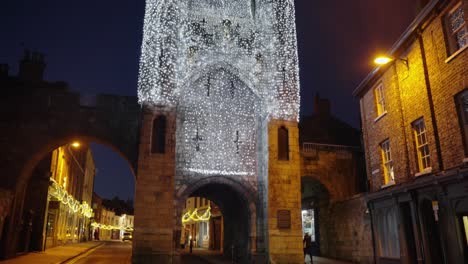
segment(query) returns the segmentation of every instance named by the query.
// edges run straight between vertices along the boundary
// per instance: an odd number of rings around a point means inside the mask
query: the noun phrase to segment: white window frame
[[[466,13],[467,11],[464,5],[466,5],[463,0],[455,4],[454,7],[449,10],[446,16],[446,28],[449,41],[449,49],[450,55],[457,53],[457,52],[465,49],[468,48],[468,27],[467,18],[466,20],[467,15]],[[452,16],[458,9],[462,9],[464,12],[464,20],[463,24],[454,30],[452,30],[451,19],[452,21]],[[464,36],[465,41],[465,45],[464,46],[460,46],[458,41],[457,34],[459,32],[463,30],[465,30],[466,34]]]
[[[386,108],[384,92],[384,88],[383,83],[379,83],[374,89],[374,95],[376,107],[377,119],[381,116],[382,116],[387,112]]]
[[[427,132],[425,122],[423,117],[413,122],[413,131],[416,148],[418,163],[418,167],[420,173],[426,171],[431,170],[431,162],[430,151]]]
[[[390,185],[395,183],[395,179],[393,163],[391,152],[390,143],[389,139],[387,139],[380,144],[381,153],[383,170],[384,170],[384,184],[386,185]]]

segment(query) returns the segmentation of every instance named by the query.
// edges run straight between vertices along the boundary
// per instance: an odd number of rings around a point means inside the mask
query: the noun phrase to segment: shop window
[[[278,159],[281,160],[289,160],[289,139],[288,130],[284,127],[280,127],[278,130]]]
[[[467,157],[468,155],[468,90],[466,90],[456,96],[456,99],[459,117],[460,124],[462,132],[462,136],[464,144],[465,150],[465,157]]]
[[[165,153],[166,130],[166,117],[164,116],[159,116],[153,121],[152,140],[152,145],[151,152],[154,153]]]
[[[448,13],[446,16],[446,22],[445,20],[448,43],[449,54],[452,54],[464,48],[468,45],[468,29],[466,21],[466,17],[465,13],[466,11],[464,6],[463,1],[459,1]]]
[[[388,258],[400,258],[400,250],[398,230],[397,211],[396,207],[392,207],[390,208],[384,208],[378,209],[374,211],[374,219],[376,230],[376,247],[378,256]]]
[[[386,184],[390,184],[395,182],[394,172],[393,167],[393,163],[390,146],[390,140],[386,140],[380,144],[382,160],[382,162],[384,173],[384,183]]]
[[[374,93],[376,108],[377,117],[379,117],[384,114],[386,113],[386,107],[383,89],[383,84],[381,83],[375,88],[374,89]]]
[[[425,123],[424,119],[421,118],[413,122],[413,131],[416,148],[417,153],[418,165],[419,171],[422,172],[431,168],[430,152]]]

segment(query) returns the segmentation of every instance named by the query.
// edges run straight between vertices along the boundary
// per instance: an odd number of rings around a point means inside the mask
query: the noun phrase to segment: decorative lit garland
[[[183,215],[182,219],[182,223],[185,223],[193,221],[194,222],[204,221],[208,221],[210,219],[211,215],[211,207],[208,207],[206,211],[200,216],[199,214],[198,216],[198,210],[197,208],[192,212],[189,211]]]
[[[132,231],[135,230],[131,227],[117,226],[111,225],[107,225],[95,222],[94,222],[90,224],[92,225],[90,226],[97,228],[107,230],[119,230]]]
[[[93,211],[91,207],[84,201],[81,203],[77,200],[71,195],[61,186],[57,183],[55,179],[51,178],[50,179],[52,185],[50,189],[49,194],[58,200],[63,204],[68,206],[74,213],[79,213],[86,217],[87,218],[91,218],[93,215]]]
[[[197,0],[147,0],[146,5],[138,85],[138,97],[141,104],[177,108],[176,140],[177,174],[241,176],[249,176],[257,174],[258,160],[258,138],[266,128],[259,120],[269,118],[298,121],[300,104],[299,79],[294,2],[290,0],[260,1],[234,0],[227,1]]]

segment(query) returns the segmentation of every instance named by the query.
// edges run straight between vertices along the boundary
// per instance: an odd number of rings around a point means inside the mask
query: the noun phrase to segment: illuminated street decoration
[[[296,36],[294,12],[294,2],[290,0],[167,0],[163,1],[147,0],[139,77],[138,94],[140,103],[150,106],[159,106],[176,109],[177,117],[176,131],[177,173],[181,175],[189,173],[207,175],[238,175],[243,176],[254,175],[257,171],[257,161],[258,139],[263,121],[271,119],[279,119],[297,121],[299,112],[299,86]]]
[[[107,225],[95,222],[94,222],[90,224],[92,225],[91,226],[95,228],[98,228],[106,230],[120,230],[129,231],[133,231],[133,228],[131,227],[121,226],[111,225]]]
[[[49,189],[49,194],[53,197],[55,198],[63,204],[67,206],[75,213],[79,213],[86,217],[87,218],[91,218],[93,215],[93,211],[91,207],[84,201],[81,203],[77,200],[71,195],[61,186],[52,178],[49,180],[53,183],[52,184]]]
[[[210,219],[211,215],[211,207],[207,207],[209,208],[201,215],[198,214],[198,209],[196,208],[195,210],[191,212],[189,211],[184,214],[182,218],[182,223],[192,222],[207,221]]]

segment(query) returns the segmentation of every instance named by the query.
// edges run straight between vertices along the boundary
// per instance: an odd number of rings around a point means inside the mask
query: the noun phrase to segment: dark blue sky
[[[144,0],[84,0],[76,1],[42,0],[3,0],[0,10],[0,63],[10,63],[10,74],[16,74],[19,60],[25,48],[42,52],[46,54],[47,65],[45,79],[53,81],[62,80],[68,82],[73,90],[89,93],[106,93],[126,95],[136,95],[141,40],[144,10]],[[317,91],[323,97],[329,98],[332,102],[332,111],[334,115],[356,127],[359,127],[359,110],[357,100],[350,95],[360,81],[372,68],[372,56],[378,52],[386,52],[413,19],[415,12],[415,0],[296,0],[302,104],[302,114],[311,113],[313,96]],[[103,198],[118,195],[124,198],[133,197],[133,178],[124,160],[105,147],[95,147],[95,159],[99,172],[96,179],[96,190]]]

